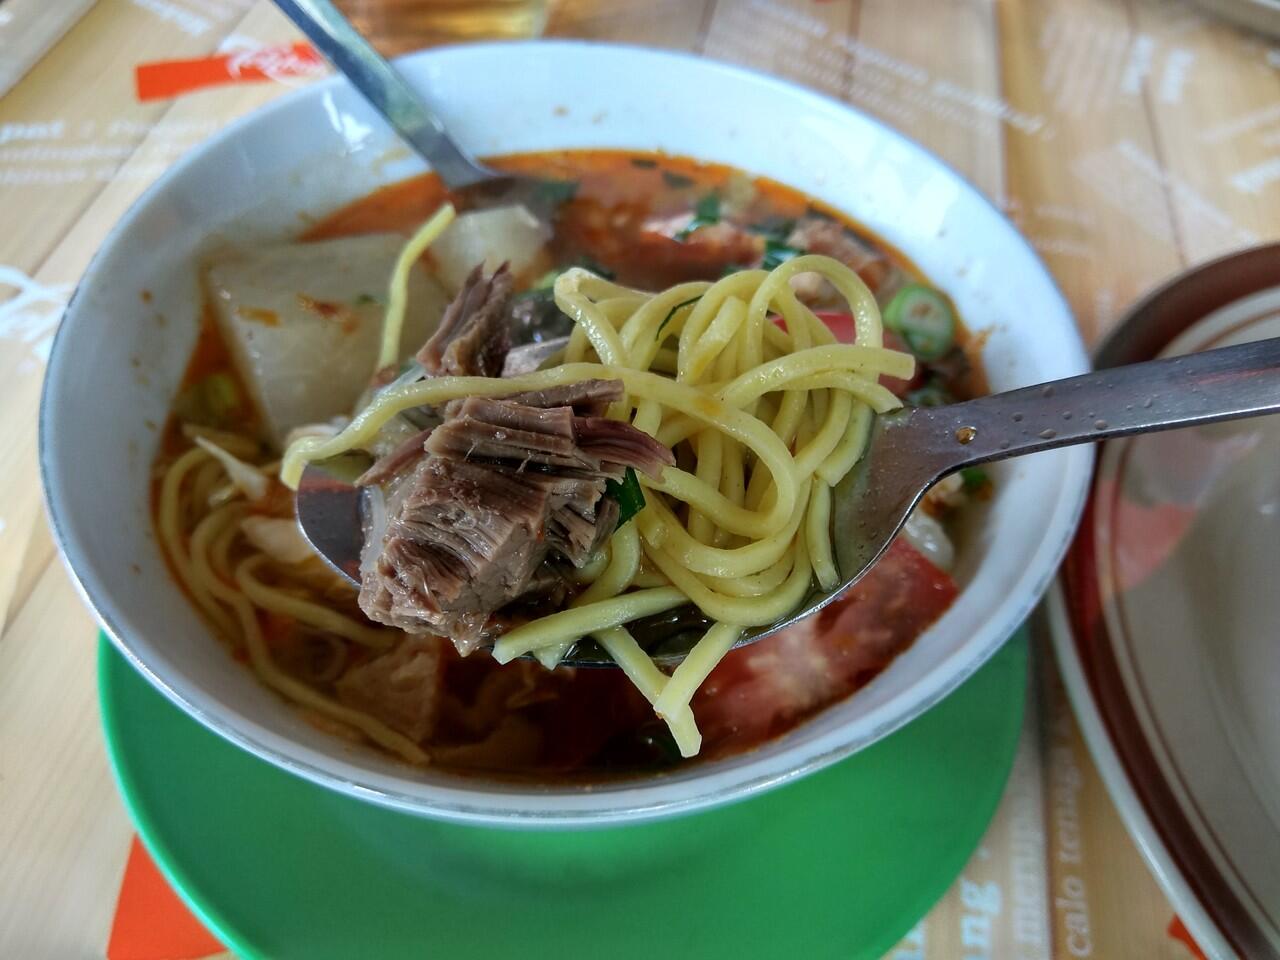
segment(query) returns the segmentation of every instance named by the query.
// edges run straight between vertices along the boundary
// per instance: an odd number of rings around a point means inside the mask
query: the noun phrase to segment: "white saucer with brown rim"
[[[1280,418],[1242,422],[1111,441],[1101,450],[1088,511],[1049,604],[1055,647],[1082,730],[1126,824],[1181,917],[1209,957],[1280,958],[1280,612]],[[1280,336],[1280,245],[1225,257],[1184,275],[1139,303],[1099,353],[1100,367]]]

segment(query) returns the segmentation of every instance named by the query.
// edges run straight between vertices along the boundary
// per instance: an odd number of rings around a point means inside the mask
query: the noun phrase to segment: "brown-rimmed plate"
[[[1280,592],[1280,417],[1110,441],[1100,452],[1087,512],[1049,603],[1056,653],[1085,736],[1122,816],[1161,884],[1197,941],[1211,957],[1280,958]],[[1100,367],[1189,352],[1280,335],[1280,244],[1227,256],[1183,275],[1139,303],[1097,354]]]

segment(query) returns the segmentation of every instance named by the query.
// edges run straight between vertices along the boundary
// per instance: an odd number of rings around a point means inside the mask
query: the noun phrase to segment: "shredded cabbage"
[[[921,508],[916,508],[907,519],[902,532],[907,541],[931,562],[936,567],[945,572],[950,572],[954,566],[955,554],[954,546],[941,523]]]
[[[241,520],[241,529],[252,545],[278,561],[287,564],[299,564],[317,556],[314,549],[302,534],[295,520],[264,516],[250,515]]]
[[[258,468],[239,459],[222,447],[203,436],[195,436],[195,443],[221,463],[233,483],[253,502],[265,498],[269,490],[269,478]]]
[[[244,435],[193,423],[183,423],[182,428],[183,435],[194,442],[198,437],[202,437],[237,457],[244,458],[255,456],[261,450],[258,442]]]

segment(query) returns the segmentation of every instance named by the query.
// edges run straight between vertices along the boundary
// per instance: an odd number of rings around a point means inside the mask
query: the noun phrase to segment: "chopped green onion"
[[[192,384],[180,393],[174,404],[175,411],[180,419],[187,422],[209,426],[223,426],[232,422],[240,408],[241,398],[240,389],[232,376],[224,371],[210,375]]]
[[[622,527],[645,507],[646,501],[634,468],[627,468],[621,481],[606,481],[606,494],[619,503],[619,516],[615,529]]]
[[[765,241],[765,248],[761,268],[767,270],[772,270],[789,260],[805,252],[770,237]]]
[[[574,198],[579,188],[579,182],[571,180],[545,180],[538,184],[534,192],[536,197],[546,202],[552,206],[558,206]]]
[[[886,305],[883,316],[885,325],[901,336],[913,354],[923,360],[937,360],[949,351],[955,339],[956,319],[950,304],[942,294],[930,287],[915,282],[903,286]]]
[[[213,374],[206,378],[204,382],[206,395],[211,411],[220,417],[228,417],[236,411],[240,403],[240,392],[237,384],[230,374],[221,372]]]
[[[781,217],[776,215],[770,215],[752,224],[747,225],[746,229],[751,232],[777,241],[784,244],[795,228],[795,223],[793,219]]]
[[[571,267],[577,266],[587,270],[607,280],[615,279],[615,273],[600,264],[589,257],[584,256],[565,266],[551,269],[539,277],[528,290],[516,297],[538,292],[551,290],[559,276]]]
[[[540,291],[552,289],[556,280],[564,271],[563,269],[553,269],[546,272],[534,282],[530,289],[532,291]]]
[[[979,467],[966,467],[959,472],[964,485],[965,490],[972,492],[982,489],[990,484],[990,480],[986,471]]]
[[[382,302],[378,298],[371,294],[367,293],[360,293],[355,297],[354,302],[357,305],[368,305]]]
[[[694,209],[694,215],[688,224],[674,235],[674,239],[680,242],[685,241],[693,233],[700,228],[717,224],[721,219],[721,201],[719,195],[715,193],[711,193],[700,199]]]
[[[660,336],[664,328],[673,318],[676,313],[683,308],[690,306],[694,304],[701,299],[701,295],[675,305],[669,311],[659,326],[655,336]]]

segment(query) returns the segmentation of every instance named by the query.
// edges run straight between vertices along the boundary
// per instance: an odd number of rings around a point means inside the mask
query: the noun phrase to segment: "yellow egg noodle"
[[[217,459],[197,446],[172,462],[162,475],[159,498],[159,529],[161,544],[175,574],[223,640],[244,654],[251,668],[265,684],[299,706],[356,731],[374,743],[414,764],[425,764],[429,758],[419,745],[365,712],[341,704],[282,671],[273,661],[256,614],[259,609],[295,617],[299,622],[377,648],[388,648],[396,642],[396,632],[377,628],[297,595],[294,591],[269,587],[254,576],[268,557],[251,551],[234,565],[230,559],[232,542],[243,539],[239,522],[249,513],[244,501],[235,501],[210,509],[207,500],[195,499],[196,485],[190,481]]]
[[[385,423],[405,409],[470,396],[497,397],[591,379],[621,380],[626,395],[608,411],[670,446],[687,445],[694,468],[667,467],[658,480],[640,476],[647,506],[614,533],[604,552],[578,574],[586,587],[567,608],[516,627],[496,641],[492,655],[501,663],[529,653],[553,668],[578,639],[590,636],[611,656],[669,726],[683,756],[696,755],[701,742],[689,701],[746,627],[769,625],[792,613],[816,583],[828,589],[838,582],[831,540],[832,490],[865,450],[873,414],[899,407],[899,400],[877,381],[882,374],[907,380],[915,368],[911,356],[883,348],[880,316],[874,297],[852,269],[826,256],[800,255],[771,270],[741,270],[714,282],[684,283],[655,294],[629,289],[576,267],[561,273],[553,287],[556,304],[575,324],[561,364],[513,378],[442,377],[395,385],[377,393],[339,434],[298,438],[284,454],[279,477],[295,489],[306,464],[367,446]],[[232,564],[229,558],[246,505],[234,500],[209,511],[194,496],[226,483],[213,458],[197,447],[176,459],[160,486],[160,531],[175,572],[218,631],[244,647],[255,672],[286,697],[347,726],[414,763],[427,761],[423,749],[371,717],[325,697],[272,665],[253,607],[283,613],[315,628],[376,649],[394,641],[395,632],[371,626],[255,577],[262,555]],[[715,623],[670,677],[657,667],[625,627],[630,621],[692,603]],[[378,369],[401,354],[408,270],[454,217],[446,204],[406,244],[392,278]],[[854,320],[857,345],[842,344],[795,295],[788,281],[806,271],[821,274],[844,299]]]

